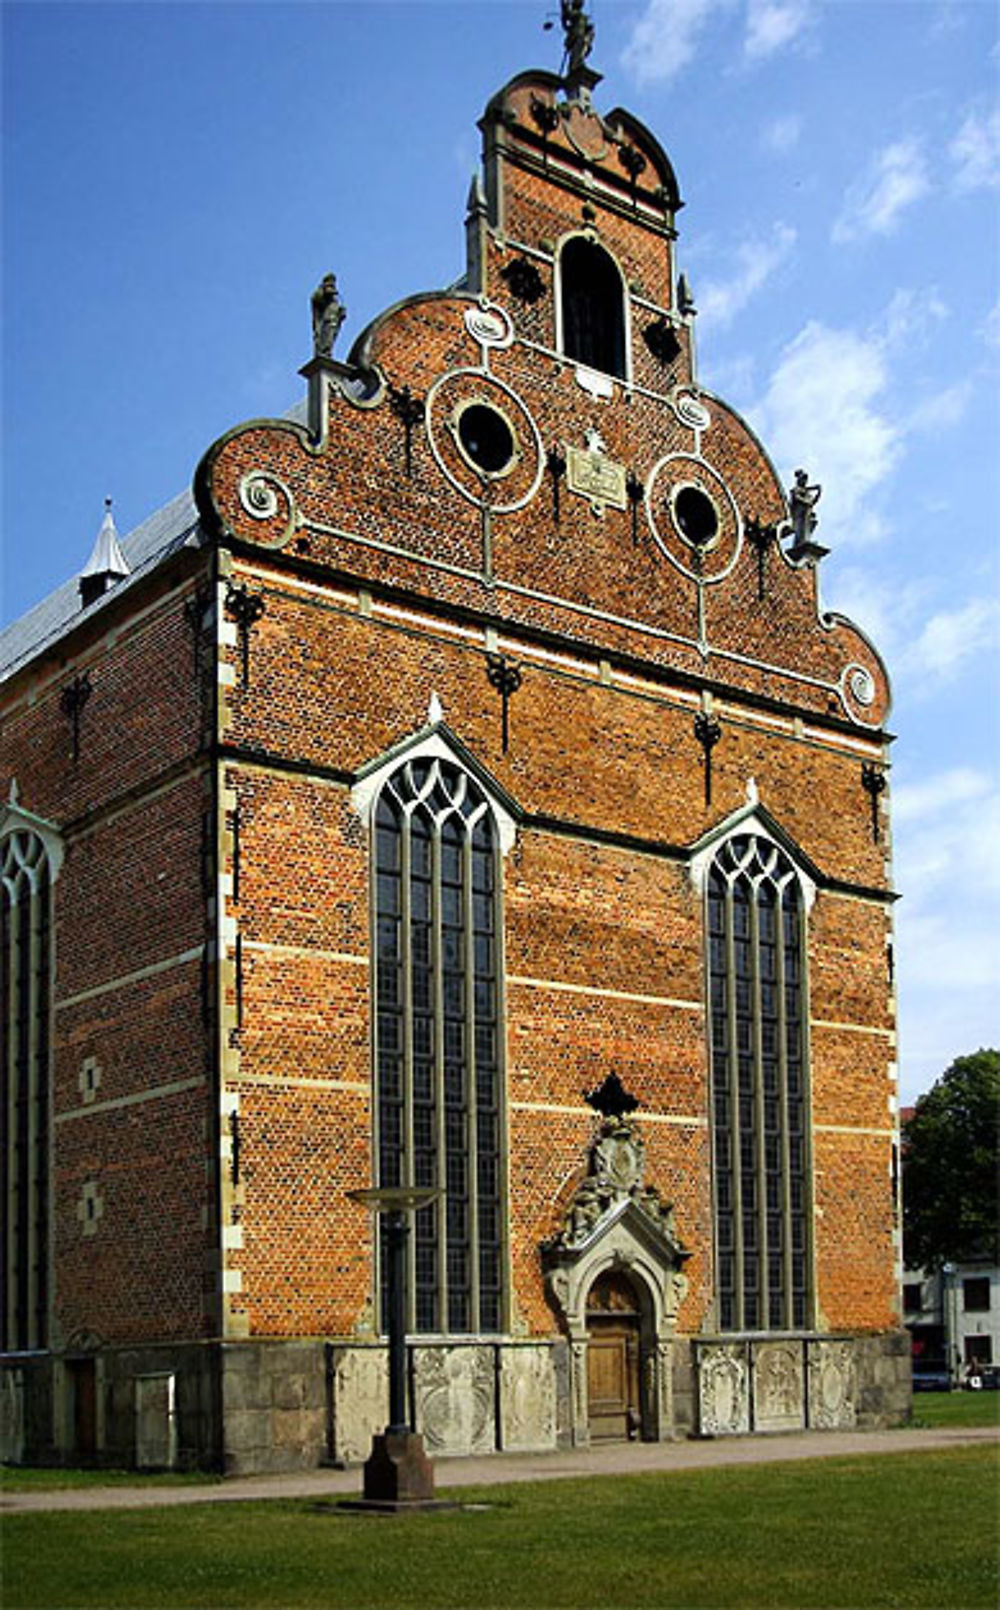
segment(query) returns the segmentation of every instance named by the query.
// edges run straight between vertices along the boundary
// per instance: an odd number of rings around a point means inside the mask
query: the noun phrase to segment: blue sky
[[[955,1055],[1000,1040],[1000,752],[998,658],[1000,603],[1000,144],[998,8],[981,0],[594,0],[599,108],[624,105],[649,124],[671,155],[685,199],[679,253],[697,295],[701,379],[749,416],[787,479],[801,463],[822,483],[823,599],[873,632],[896,686],[893,782],[903,1100],[926,1088]],[[559,67],[560,34],[543,32],[545,0],[267,3],[138,0],[107,4],[7,0],[3,8],[4,441],[2,621],[13,619],[86,562],[109,494],[123,534],[187,484],[204,447],[241,418],[284,411],[303,394],[296,371],[310,354],[309,292],[332,267],[349,310],[340,353],[378,310],[403,295],[447,284],[463,270],[463,204],[478,157],[476,121],[493,90],[526,66]]]

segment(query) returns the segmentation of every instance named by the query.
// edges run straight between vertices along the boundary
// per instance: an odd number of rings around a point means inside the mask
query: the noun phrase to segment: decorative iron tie
[[[412,475],[412,434],[414,427],[423,421],[425,413],[425,404],[423,399],[413,394],[407,384],[400,388],[389,386],[390,408],[403,425],[405,436],[405,457],[406,473],[408,480]]]
[[[756,550],[758,579],[758,600],[763,602],[765,595],[765,564],[768,551],[777,538],[777,527],[772,524],[763,524],[755,517],[747,521],[745,531],[747,539]]]
[[[718,719],[703,710],[697,713],[694,722],[694,735],[704,750],[704,790],[705,806],[710,808],[712,801],[712,750],[722,737],[722,729]]]
[[[238,586],[230,583],[227,592],[225,606],[227,614],[235,620],[240,638],[242,657],[242,678],[244,687],[249,685],[249,641],[251,628],[267,610],[264,599],[260,594],[251,594],[245,583]]]
[[[554,524],[558,525],[560,520],[560,483],[566,471],[567,466],[565,456],[556,448],[552,448],[547,454],[546,462],[549,473],[552,479],[553,513]]]
[[[863,762],[861,770],[861,779],[863,787],[870,797],[872,835],[873,843],[878,844],[880,840],[879,819],[879,798],[888,785],[884,769],[872,762]]]
[[[638,532],[638,508],[644,496],[644,487],[642,482],[631,468],[627,475],[625,486],[627,495],[631,508],[631,529],[633,546],[638,546],[639,537]]]
[[[502,753],[507,754],[509,738],[509,699],[522,685],[522,673],[520,667],[507,661],[502,654],[489,654],[487,658],[487,673],[490,684],[500,693],[502,706]]]
[[[63,688],[60,697],[60,709],[72,722],[73,743],[72,758],[75,766],[79,757],[79,738],[81,714],[92,693],[92,688],[88,671],[74,677],[73,681]]]

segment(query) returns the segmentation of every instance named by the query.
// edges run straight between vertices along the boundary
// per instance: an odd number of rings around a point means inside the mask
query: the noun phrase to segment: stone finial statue
[[[806,470],[800,469],[795,472],[795,484],[789,491],[789,504],[791,513],[793,532],[793,546],[798,547],[811,542],[815,530],[818,524],[818,518],[815,512],[815,506],[821,496],[822,488],[817,484],[809,484]]]
[[[311,297],[314,352],[316,357],[331,357],[334,343],[348,312],[338,294],[336,279],[333,273],[327,273]]]
[[[585,11],[583,0],[561,0],[561,21],[564,34],[564,44],[566,56],[566,72],[569,77],[582,68],[593,47],[595,32],[593,23]]]

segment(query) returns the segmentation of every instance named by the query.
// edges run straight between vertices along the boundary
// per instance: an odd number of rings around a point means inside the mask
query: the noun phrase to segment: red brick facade
[[[194,481],[202,534],[18,666],[6,682],[1,776],[18,781],[20,807],[61,835],[66,858],[55,885],[49,1352],[55,1360],[99,1359],[94,1451],[127,1451],[121,1379],[168,1369],[192,1376],[179,1455],[242,1467],[350,1454],[342,1358],[373,1346],[378,1309],[370,1222],[344,1194],[373,1180],[372,847],[360,785],[367,768],[416,734],[467,757],[517,825],[502,862],[507,1340],[554,1348],[553,1422],[538,1436],[582,1436],[579,1338],[543,1276],[543,1246],[561,1234],[598,1124],[584,1097],[614,1071],[636,1099],[647,1186],[667,1205],[686,1258],[677,1311],[657,1310],[656,1331],[673,1384],[642,1419],[659,1436],[697,1424],[709,1340],[729,1359],[746,1339],[717,1333],[710,1062],[706,1025],[705,910],[696,862],[706,836],[731,824],[780,837],[808,884],[810,1346],[881,1337],[895,1357],[898,1316],[891,916],[886,796],[865,791],[861,769],[886,767],[887,678],[875,651],[847,621],[818,616],[816,554],[789,555],[789,503],[764,450],[737,415],[699,387],[690,365],[692,318],[675,291],[676,179],[654,139],[620,112],[603,121],[549,74],[525,74],[500,94],[484,116],[485,192],[470,203],[468,288],[405,302],[373,323],[343,364],[321,354],[308,365],[309,424],[258,421],[232,431],[206,453]],[[626,286],[627,375],[611,379],[566,357],[558,320],[560,242],[581,234],[611,254]],[[73,1415],[56,1380],[30,1405],[33,1362],[14,1359],[24,1444],[39,1457],[73,1450]],[[326,1345],[332,1399],[313,1365],[256,1395],[233,1372],[261,1342]],[[484,478],[458,439],[463,407],[498,409],[517,447],[506,473]],[[875,1397],[873,1354],[858,1341],[851,1374],[829,1388],[831,1412],[892,1418],[906,1399]],[[709,495],[717,529],[702,553],[683,536],[672,499],[685,484]],[[487,671],[495,655],[520,669],[503,750],[500,696]],[[74,737],[62,690],[85,671],[92,687]],[[709,792],[698,715],[717,721]],[[533,300],[517,293],[513,261],[534,268]],[[673,357],[654,356],[653,324],[673,331]],[[746,534],[752,522],[778,530],[760,554]],[[79,1208],[87,1182],[101,1203],[96,1225]],[[99,1066],[97,1087],[83,1096],[85,1059]],[[243,597],[260,600],[252,623],[238,619]]]

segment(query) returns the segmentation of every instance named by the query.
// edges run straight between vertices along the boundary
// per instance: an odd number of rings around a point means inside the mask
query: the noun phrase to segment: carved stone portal
[[[645,1147],[636,1120],[619,1113],[604,1117],[589,1152],[587,1174],[570,1199],[561,1230],[541,1247],[548,1294],[571,1342],[573,1440],[579,1444],[589,1441],[587,1374],[587,1296],[597,1277],[610,1269],[626,1270],[635,1289],[641,1310],[640,1346],[642,1390],[642,1435],[649,1440],[670,1437],[673,1427],[670,1373],[670,1342],[679,1306],[688,1286],[683,1266],[690,1254],[677,1238],[672,1206],[663,1202],[655,1187],[644,1185]]]

